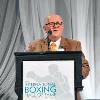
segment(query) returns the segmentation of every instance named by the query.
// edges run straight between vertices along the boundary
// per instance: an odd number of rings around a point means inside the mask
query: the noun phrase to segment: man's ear
[[[45,33],[48,33],[49,29],[45,24],[43,27]]]
[[[43,30],[46,31],[46,27],[44,26],[43,25]]]

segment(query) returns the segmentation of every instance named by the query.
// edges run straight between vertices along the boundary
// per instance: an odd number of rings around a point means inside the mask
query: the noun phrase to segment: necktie
[[[55,43],[53,43],[55,42],[51,43],[50,47],[50,51],[57,51],[57,47]]]

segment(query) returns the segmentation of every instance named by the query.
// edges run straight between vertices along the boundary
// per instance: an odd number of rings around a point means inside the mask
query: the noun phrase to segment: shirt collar
[[[61,39],[60,37],[58,40],[54,42],[57,46],[57,48],[59,48]],[[51,40],[50,44],[54,43],[52,42]]]

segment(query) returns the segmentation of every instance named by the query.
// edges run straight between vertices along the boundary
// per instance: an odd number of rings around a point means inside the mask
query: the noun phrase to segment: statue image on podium
[[[54,96],[55,100],[66,100],[66,98],[69,100],[74,100],[74,98],[72,94],[71,95],[70,87],[68,81],[67,76],[64,75],[59,71],[58,66],[57,64],[51,64],[48,66],[49,74],[43,77],[41,77],[37,75],[32,71],[28,72],[27,75],[28,78],[31,78],[37,82],[43,82],[50,83],[54,82],[56,86],[56,90],[57,88],[56,92],[55,97]]]

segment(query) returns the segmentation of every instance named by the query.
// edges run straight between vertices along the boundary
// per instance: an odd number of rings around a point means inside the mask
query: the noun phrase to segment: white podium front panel
[[[74,60],[57,60],[58,61],[52,60],[54,61],[23,61],[23,100],[75,100],[75,94],[74,76]]]

